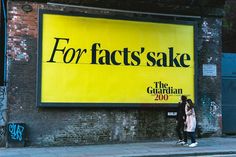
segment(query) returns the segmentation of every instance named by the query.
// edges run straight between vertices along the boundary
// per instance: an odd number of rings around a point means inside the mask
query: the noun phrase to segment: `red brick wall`
[[[8,49],[7,54],[10,59],[20,61],[29,61],[30,59],[29,54],[32,53],[37,53],[35,52],[29,51],[29,44],[27,44],[27,40],[26,40],[25,36],[29,36],[31,38],[37,38],[38,31],[37,30],[38,25],[37,18],[37,14],[38,6],[40,6],[36,3],[32,3],[30,4],[33,8],[32,12],[28,12],[28,13],[22,10],[22,6],[27,3],[20,2],[22,3],[16,3],[9,1],[8,5],[13,7],[7,7],[9,8],[8,13]],[[14,3],[14,6],[12,6],[12,3]]]

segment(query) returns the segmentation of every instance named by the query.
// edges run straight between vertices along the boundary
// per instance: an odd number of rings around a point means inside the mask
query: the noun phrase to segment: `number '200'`
[[[164,100],[168,100],[169,96],[166,94],[156,94],[155,100],[157,101],[161,100],[160,101]]]

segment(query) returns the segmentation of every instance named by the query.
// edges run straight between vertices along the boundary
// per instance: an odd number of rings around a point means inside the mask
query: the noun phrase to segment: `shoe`
[[[189,147],[193,148],[191,147],[195,147],[199,144],[196,142],[189,145]]]
[[[183,141],[182,141],[178,143],[181,145],[183,145],[187,143]]]
[[[187,142],[184,142],[183,146],[187,147],[188,146],[189,146]]]
[[[179,140],[175,143],[181,145],[185,142],[183,140]]]

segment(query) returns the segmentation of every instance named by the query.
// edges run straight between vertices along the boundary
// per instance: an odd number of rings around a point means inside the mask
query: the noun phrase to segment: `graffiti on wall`
[[[220,104],[219,104],[214,101],[209,97],[205,95],[201,100],[202,106],[203,119],[201,121],[202,128],[206,128],[201,131],[205,132],[209,132],[213,131],[214,132],[218,130],[220,129],[218,128],[222,128],[221,119],[222,117],[221,108]]]
[[[216,102],[212,101],[210,103],[210,112],[211,116],[214,116],[212,117],[217,116],[218,116],[220,107]]]
[[[6,108],[7,110],[6,101],[6,87],[0,87],[0,126],[5,126],[6,122]]]
[[[221,26],[222,25],[221,20],[217,19],[214,21],[210,21],[205,19],[202,24],[202,30],[204,34],[203,33],[203,37],[204,41],[209,42],[211,40],[218,42],[217,41],[216,39],[218,39],[220,35],[219,29]],[[215,24],[213,25],[210,23],[214,22]]]
[[[8,140],[11,141],[23,142],[25,135],[25,125],[21,123],[12,123],[8,124]]]
[[[6,87],[0,87],[0,147],[4,145],[5,133],[6,117],[7,104],[6,103]]]

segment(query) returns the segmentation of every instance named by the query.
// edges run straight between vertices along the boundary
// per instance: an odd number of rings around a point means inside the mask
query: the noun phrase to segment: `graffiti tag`
[[[25,126],[23,126],[18,123],[19,124],[15,123],[11,123],[11,125],[10,123],[8,127],[9,131],[10,137],[12,140],[21,141],[23,140],[23,133],[25,128],[23,127]]]
[[[212,101],[210,105],[210,113],[213,117],[214,116],[218,114],[218,112],[221,112],[219,110],[220,108],[218,104],[213,101]]]

